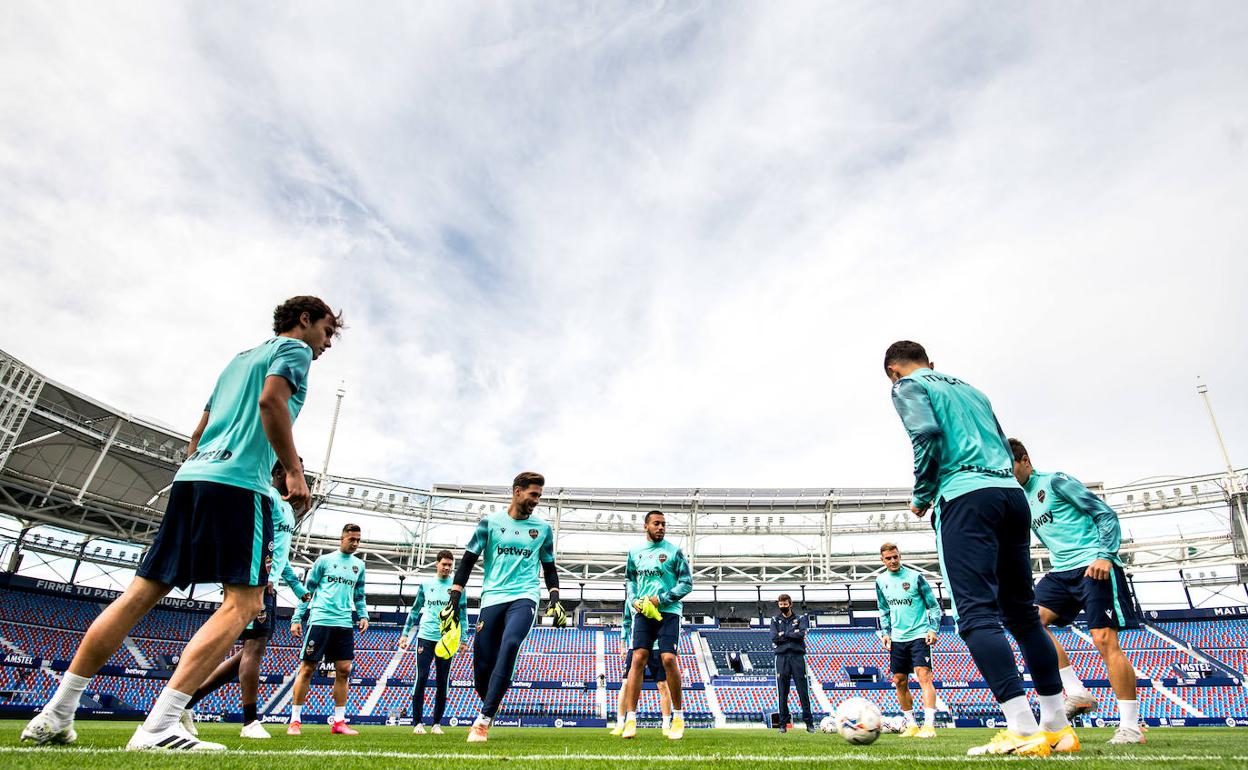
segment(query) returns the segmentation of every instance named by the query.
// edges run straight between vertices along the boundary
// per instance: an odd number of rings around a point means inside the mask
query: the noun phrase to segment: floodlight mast
[[[327,486],[328,470],[343,398],[345,394],[345,381],[340,381],[336,394],[336,401],[330,428],[328,442],[321,471],[314,483],[312,491],[312,499],[308,512],[300,524],[303,531],[303,543],[300,550],[307,551],[312,531],[312,524],[318,504],[324,498]]]
[[[1227,491],[1232,521],[1230,529],[1233,543],[1242,558],[1248,558],[1248,513],[1244,510],[1248,502],[1248,497],[1234,471],[1224,439],[1216,420],[1208,394],[1208,387],[1198,378],[1197,393],[1201,396],[1210,418],[1226,468],[1228,487]],[[1242,562],[1237,569],[1237,577],[1241,582],[1248,577],[1248,570]]]

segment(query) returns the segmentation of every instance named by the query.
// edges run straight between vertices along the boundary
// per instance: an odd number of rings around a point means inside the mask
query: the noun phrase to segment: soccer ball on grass
[[[848,743],[859,745],[867,745],[877,740],[881,732],[882,716],[877,706],[867,699],[860,697],[851,697],[838,704],[834,718],[835,728]]]

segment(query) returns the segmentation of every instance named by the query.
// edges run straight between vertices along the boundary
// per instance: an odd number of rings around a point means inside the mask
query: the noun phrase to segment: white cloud
[[[879,357],[894,338],[919,338],[939,363],[992,394],[1006,429],[1027,439],[1042,465],[1113,483],[1156,474],[1212,471],[1218,461],[1193,378],[1206,376],[1234,452],[1245,463],[1248,410],[1234,389],[1247,373],[1241,352],[1244,221],[1248,14],[1238,4],[1077,9],[1002,4],[903,9],[875,4],[755,6],[465,7],[147,4],[119,9],[9,3],[0,30],[0,241],[7,310],[0,345],[55,378],[109,402],[190,429],[218,367],[236,350],[265,336],[270,308],[286,295],[313,291],[346,308],[350,329],[314,370],[313,393],[297,431],[302,453],[318,467],[338,379],[349,382],[333,465],[339,471],[409,483],[506,481],[520,467],[543,469],[554,484],[816,486],[906,484],[910,450],[889,401]]]

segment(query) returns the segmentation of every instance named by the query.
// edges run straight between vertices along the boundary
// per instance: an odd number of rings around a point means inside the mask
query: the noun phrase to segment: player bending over
[[[668,739],[681,740],[684,732],[681,681],[677,654],[683,597],[689,594],[693,586],[692,574],[682,550],[665,539],[666,526],[664,514],[658,510],[647,512],[644,522],[646,541],[628,552],[626,568],[626,595],[631,597],[635,613],[631,637],[632,661],[626,682],[625,709],[626,715],[621,737],[629,740],[637,735],[636,711],[644,675],[656,642],[665,671],[673,709],[671,726],[667,733]]]
[[[960,379],[934,370],[921,344],[903,340],[888,347],[884,367],[893,384],[892,400],[913,444],[915,482],[910,510],[919,517],[936,506],[935,530],[941,570],[952,597],[959,632],[1006,717],[1007,726],[988,744],[970,749],[969,754],[1011,754],[1046,757],[1053,751],[1077,751],[1080,743],[1065,714],[1056,653],[1035,606],[1030,560],[1030,514],[1025,493],[1013,475],[1013,454],[986,395]],[[1014,636],[1033,679],[1041,711],[1039,725],[1031,709],[1003,625]]]
[[[291,716],[287,735],[301,735],[301,714],[314,673],[322,659],[335,664],[335,675],[332,691],[335,707],[330,734],[357,735],[358,731],[347,726],[345,713],[354,654],[354,625],[363,633],[369,625],[365,599],[365,563],[354,555],[361,543],[361,527],[350,522],[342,528],[339,550],[320,556],[307,575],[307,589],[312,595],[311,599],[300,604],[292,618],[291,633],[297,638],[301,636],[305,619],[309,624],[302,651],[301,661],[293,688]]]
[[[479,521],[456,571],[447,606],[439,613],[444,634],[453,626],[454,608],[460,603],[464,588],[477,561],[482,560],[484,573],[480,599],[480,612],[474,644],[474,687],[482,702],[481,710],[470,728],[467,742],[486,742],[491,725],[509,688],[519,650],[534,624],[540,595],[539,565],[549,592],[549,614],[558,628],[567,626],[567,615],[559,601],[559,583],[554,560],[554,537],[550,525],[534,512],[542,496],[545,478],[536,472],[522,472],[513,479],[511,503],[506,511],[490,514]]]
[[[274,547],[273,511],[269,495],[271,465],[278,459],[287,469],[288,503],[304,508],[311,498],[299,462],[291,429],[307,395],[307,377],[311,362],[331,347],[342,318],[317,297],[301,296],[289,299],[274,310],[274,338],[235,356],[219,376],[188,448],[188,457],[176,473],[161,525],[127,589],[91,623],[53,697],[22,731],[22,741],[67,744],[76,741],[73,720],[82,692],[134,627],[173,587],[220,582],[224,596],[221,606],[194,634],[181,653],[177,668],[126,746],[131,750],[222,751],[225,745],[201,741],[181,727],[180,718],[191,697],[224,656],[246,625],[259,615],[269,580],[267,558]]]
[[[898,547],[892,543],[884,543],[879,551],[886,569],[876,580],[876,591],[883,647],[890,652],[890,665],[899,703],[906,721],[901,737],[935,738],[936,693],[933,682],[931,659],[931,648],[936,642],[942,611],[924,575],[902,564]],[[912,672],[918,678],[922,692],[924,711],[924,723],[921,729],[916,722],[908,679]]]
[[[1136,672],[1119,645],[1118,630],[1138,627],[1131,591],[1118,555],[1122,534],[1116,512],[1076,479],[1065,474],[1035,471],[1025,446],[1016,439],[1008,439],[1014,456],[1014,476],[1022,484],[1030,505],[1032,529],[1051,554],[1052,569],[1036,586],[1036,599],[1042,624],[1069,626],[1081,610],[1086,611],[1089,629],[1096,647],[1105,662],[1119,706],[1120,724],[1109,744],[1133,744],[1146,742],[1139,726],[1139,708],[1136,692]],[[1098,703],[1074,671],[1063,647],[1050,631],[1058,655],[1061,678],[1067,694],[1066,712],[1069,717],[1097,709]]]
[[[462,637],[462,630],[467,618],[467,597],[460,594],[458,628],[451,643],[455,649],[450,649],[444,642],[444,636],[440,629],[439,613],[449,605],[454,557],[450,550],[442,550],[437,555],[435,575],[424,580],[418,586],[415,598],[399,640],[399,649],[409,649],[413,630],[416,630],[417,674],[412,696],[413,733],[419,735],[427,733],[423,724],[424,696],[430,665],[435,667],[435,701],[431,732],[436,735],[442,735],[441,723],[446,705],[452,659]]]
[[[258,716],[258,694],[261,663],[274,630],[277,606],[275,585],[271,581],[265,593],[264,608],[259,616],[246,627],[239,638],[242,649],[217,666],[206,682],[195,692],[182,715],[182,727],[195,736],[199,734],[194,722],[193,708],[204,698],[235,679],[240,682],[243,725],[239,736],[251,739],[265,739],[271,737]],[[287,493],[284,469],[279,461],[272,467],[272,485],[270,489],[274,514],[274,548],[270,579],[275,580],[279,576],[301,601],[307,601],[310,595],[298,578],[289,560],[289,551],[296,524],[293,508],[283,498]]]

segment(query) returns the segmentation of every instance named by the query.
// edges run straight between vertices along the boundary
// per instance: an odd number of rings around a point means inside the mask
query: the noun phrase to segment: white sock
[[[1040,725],[1043,730],[1050,732],[1054,732],[1064,729],[1070,725],[1069,721],[1065,714],[1064,705],[1064,699],[1061,693],[1051,695],[1038,695],[1041,716]]]
[[[185,694],[166,687],[159,694],[143,725],[143,729],[151,733],[160,733],[174,726],[179,720],[182,711],[187,705],[191,698],[191,694]]]
[[[636,711],[629,711],[626,715],[626,721],[636,721]]]
[[[1026,695],[1020,695],[1000,704],[1007,721],[1007,729],[1019,736],[1030,736],[1040,731]]]
[[[335,706],[334,717],[335,722],[341,722],[345,721],[346,706]]]
[[[662,727],[664,730],[669,729],[671,724],[672,718],[672,714],[664,714],[662,717]]]
[[[625,713],[622,709],[617,712],[617,720],[621,725],[626,717]]]
[[[67,671],[63,676],[61,681],[52,698],[43,709],[51,715],[63,720],[72,720],[78,707],[81,696],[90,682],[92,677],[84,677],[73,674]]]
[[[912,726],[916,725],[913,709],[909,710],[903,710],[902,714],[905,719],[907,726]]]
[[[1120,717],[1120,726],[1138,730],[1139,728],[1139,704],[1138,700],[1119,700],[1118,705]]]
[[[672,713],[673,719],[681,719],[683,722],[683,709],[674,709]]]
[[[298,705],[292,704],[291,709],[291,716],[290,720],[293,724],[293,722],[301,722],[301,717],[302,705]]]
[[[936,708],[928,708],[924,707],[924,727],[934,727],[934,723],[936,711]]]
[[[1072,666],[1069,666],[1059,669],[1059,674],[1067,696],[1078,696],[1089,695],[1088,691],[1082,681],[1074,671]]]

